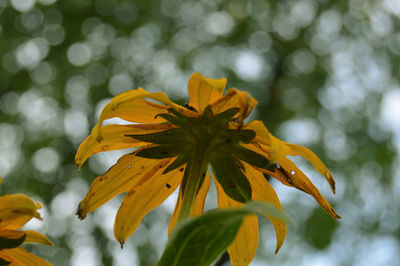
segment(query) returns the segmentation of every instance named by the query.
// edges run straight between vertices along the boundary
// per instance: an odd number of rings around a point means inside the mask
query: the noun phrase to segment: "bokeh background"
[[[180,104],[187,100],[187,80],[194,70],[212,78],[227,77],[229,86],[247,91],[260,102],[251,119],[261,119],[274,134],[284,140],[305,146],[316,152],[332,171],[337,183],[337,194],[333,195],[326,183],[309,164],[300,158],[295,160],[333,205],[343,218],[335,221],[325,214],[311,197],[272,180],[286,212],[294,218],[296,225],[289,228],[287,239],[278,255],[274,255],[275,239],[272,226],[264,218],[260,230],[260,244],[253,265],[400,265],[400,176],[399,171],[400,131],[400,97],[399,76],[400,34],[399,30],[400,2],[396,0],[283,0],[279,1],[249,0],[203,0],[197,1],[175,0],[128,1],[110,0],[1,0],[0,5],[0,175],[5,179],[0,188],[1,194],[23,192],[42,202],[44,221],[32,221],[26,226],[47,234],[55,243],[55,247],[25,246],[30,250],[57,265],[153,265],[159,257],[167,240],[167,224],[175,203],[176,193],[159,208],[149,214],[122,251],[112,235],[112,224],[121,198],[114,199],[81,222],[74,214],[78,203],[84,196],[91,181],[110,167],[125,150],[95,155],[83,167],[80,174],[74,164],[74,156],[77,148],[93,127],[103,106],[118,93],[141,86],[150,91],[163,91]],[[207,208],[215,207],[215,189],[207,199]]]

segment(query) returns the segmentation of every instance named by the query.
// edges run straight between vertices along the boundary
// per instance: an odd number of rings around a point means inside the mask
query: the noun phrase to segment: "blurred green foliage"
[[[337,181],[337,196],[330,195],[329,188],[309,165],[300,160],[296,161],[334,205],[343,219],[335,222],[315,208],[316,204],[310,197],[271,180],[286,212],[293,216],[298,226],[289,230],[287,239],[279,254],[275,257],[271,225],[261,225],[260,246],[253,265],[316,265],[375,265],[400,264],[399,249],[399,192],[400,104],[399,69],[400,39],[399,26],[400,6],[396,0],[358,0],[342,1],[326,0],[276,1],[254,0],[203,0],[199,1],[165,0],[143,1],[87,0],[60,1],[52,0],[2,0],[0,6],[0,174],[4,179],[0,193],[24,192],[44,203],[44,221],[28,225],[48,235],[55,243],[55,247],[26,247],[57,265],[152,265],[159,258],[167,239],[167,223],[174,204],[173,198],[148,216],[121,252],[112,235],[112,223],[120,199],[114,200],[81,222],[73,215],[78,203],[83,197],[91,181],[115,162],[120,153],[112,152],[95,156],[79,172],[74,165],[74,155],[79,144],[89,133],[102,107],[113,96],[125,90],[142,87],[151,91],[164,91],[180,104],[187,100],[186,87],[188,78],[195,70],[212,78],[227,77],[229,85],[249,92],[260,102],[253,117],[264,121],[271,132],[286,141],[296,143],[312,149],[331,169]],[[215,207],[215,196],[210,195],[206,206]]]

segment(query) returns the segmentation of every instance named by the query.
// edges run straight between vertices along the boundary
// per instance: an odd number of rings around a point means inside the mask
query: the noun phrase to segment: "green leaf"
[[[186,163],[188,159],[187,156],[184,155],[180,155],[163,171],[163,174],[165,174],[181,166]]]
[[[181,129],[175,129],[172,129],[160,132],[150,134],[146,134],[136,135],[135,134],[129,135],[125,135],[125,136],[134,138],[134,139],[146,142],[148,142],[156,144],[161,144],[178,143],[182,141],[182,139],[183,133]]]
[[[5,249],[14,248],[20,246],[24,241],[26,237],[26,234],[22,232],[11,230],[2,230],[0,233],[0,251],[1,249]]]
[[[181,152],[179,145],[174,144],[170,145],[168,144],[164,144],[166,145],[154,146],[156,147],[145,148],[141,150],[136,153],[136,156],[145,158],[154,159],[158,159],[171,158],[176,156],[180,154]]]
[[[251,150],[247,149],[242,146],[238,146],[240,147],[235,148],[231,151],[236,158],[259,168],[265,169],[270,171],[274,171],[274,164],[266,158],[260,154]]]
[[[178,225],[172,233],[162,256],[157,266],[184,266],[188,265],[195,266],[202,266],[209,265],[218,258],[223,251],[227,248],[234,239],[238,231],[243,220],[247,215],[254,214],[266,215],[287,220],[290,219],[281,211],[272,205],[264,202],[250,202],[241,208],[233,209],[216,209],[209,211],[198,217],[185,220],[185,221]]]
[[[216,178],[221,185],[226,194],[233,199],[240,202],[245,202],[251,199],[252,190],[248,180],[246,176],[242,172],[239,165],[236,164],[234,158],[224,157],[217,157],[212,160],[211,164],[213,172]]]

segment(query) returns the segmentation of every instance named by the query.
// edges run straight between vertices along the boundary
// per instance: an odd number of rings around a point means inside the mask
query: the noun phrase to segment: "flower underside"
[[[161,113],[160,116],[176,127],[165,131],[151,134],[135,135],[125,135],[141,141],[148,142],[154,144],[137,152],[136,156],[152,159],[176,158],[164,171],[165,174],[185,164],[186,164],[185,174],[182,183],[182,191],[183,197],[189,193],[195,194],[186,197],[193,198],[200,188],[205,176],[208,164],[212,167],[215,177],[221,185],[227,195],[239,202],[245,202],[251,199],[252,189],[244,173],[245,169],[241,161],[245,162],[257,167],[268,170],[273,170],[273,166],[270,161],[258,153],[243,147],[240,143],[248,143],[256,136],[255,132],[251,130],[229,129],[229,122],[233,122],[237,121],[236,115],[240,112],[239,108],[232,108],[216,115],[213,115],[210,105],[204,111],[202,115],[197,118],[193,117],[187,117],[172,109],[169,109],[169,114]],[[193,169],[199,163],[201,176],[194,176],[190,174]]]

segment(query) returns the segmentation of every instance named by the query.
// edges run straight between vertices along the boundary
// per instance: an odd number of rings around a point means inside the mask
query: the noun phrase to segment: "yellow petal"
[[[27,222],[34,217],[40,219],[41,219],[40,215],[37,211],[41,206],[40,204],[35,202],[27,196],[23,194],[8,194],[10,195],[0,196],[0,229],[4,229],[15,230],[21,227]]]
[[[199,111],[199,113],[203,113],[204,109],[211,103],[222,97],[223,92],[227,81],[226,78],[217,79],[213,79],[207,78],[198,73],[194,73],[190,78],[188,84],[189,96],[190,100],[189,105]]]
[[[242,162],[245,168],[245,172],[248,179],[252,188],[252,200],[260,201],[264,201],[269,203],[282,210],[282,208],[278,197],[275,191],[266,179],[261,171],[257,170],[248,164],[244,162]],[[279,219],[272,217],[268,216],[266,217],[270,220],[274,227],[277,239],[276,249],[275,253],[277,253],[281,247],[285,239],[287,231],[286,224],[284,220]]]
[[[278,162],[285,158],[290,152],[290,147],[284,142],[277,138],[271,134],[270,135],[270,142],[271,140],[270,149],[270,155],[271,159],[275,162]]]
[[[34,231],[30,231],[20,231],[24,233],[25,233],[26,237],[24,241],[24,243],[37,243],[47,245],[54,245],[46,236],[40,233]]]
[[[290,185],[295,187],[309,194],[314,197],[314,198],[332,217],[336,218],[340,218],[340,217],[329,203],[321,194],[318,190],[304,173],[299,169],[296,166],[291,160],[285,158],[285,159],[279,161],[280,167],[277,171],[278,171],[280,175],[280,179],[290,183]]]
[[[77,215],[83,220],[89,213],[93,211],[120,193],[126,192],[136,185],[144,182],[149,178],[157,171],[168,163],[170,159],[161,160],[141,158],[135,156],[135,152],[130,154],[127,154],[121,157],[116,164],[112,167],[103,175],[98,177],[93,181],[89,190],[85,197],[79,205]]]
[[[255,138],[252,141],[252,143],[259,143],[265,145],[270,145],[270,133],[263,123],[264,122],[257,120],[255,120],[248,123],[243,126],[243,129],[250,130],[254,131],[256,134]]]
[[[244,119],[249,116],[252,111],[257,104],[257,101],[253,98],[246,92],[240,91],[234,88],[230,88],[224,96],[218,99],[218,100],[211,104],[213,114],[217,114],[222,112],[228,109],[236,107],[240,109],[239,114],[238,121],[241,126]]]
[[[75,157],[75,161],[78,166],[81,166],[88,158],[94,154],[101,152],[142,146],[146,144],[145,142],[142,142],[135,139],[125,135],[140,134],[149,134],[159,132],[170,129],[172,126],[172,124],[136,124],[132,125],[108,125],[101,127],[100,132],[101,138],[97,139],[90,134],[86,139],[80,146]]]
[[[162,173],[164,169],[161,169],[144,183],[141,184],[135,187],[127,193],[117,213],[114,225],[114,235],[116,239],[122,246],[125,242],[136,230],[142,220],[147,213],[158,206],[177,188],[181,181],[184,171],[181,171],[181,167],[165,174]]]
[[[258,231],[258,220],[257,215],[248,215],[244,220],[234,240],[228,248],[228,252],[230,256],[231,263],[233,266],[237,266],[248,265],[253,259],[257,249],[258,243],[259,232]],[[227,196],[220,185],[214,177],[214,182],[216,185],[218,196],[218,207],[222,209],[227,208],[237,208],[243,206],[243,204],[236,201]]]
[[[335,192],[335,181],[332,176],[332,175],[329,170],[319,158],[310,150],[304,147],[298,145],[292,144],[287,143],[287,144],[290,148],[289,155],[294,156],[298,155],[301,156],[310,162],[313,166],[321,175],[325,177],[329,184],[334,194]]]
[[[198,193],[193,204],[192,209],[190,215],[190,217],[194,217],[199,216],[204,212],[204,207],[206,196],[209,190],[210,182],[210,176],[208,170],[206,176]],[[182,188],[181,186],[179,193],[177,202],[173,213],[171,217],[168,230],[168,234],[170,234],[174,228],[180,211],[182,198]]]
[[[0,252],[0,257],[5,258],[12,258],[12,263],[9,265],[16,266],[28,266],[26,265],[33,266],[49,266],[53,265],[43,259],[27,251],[20,247],[16,247],[18,248],[8,249],[2,249]],[[5,257],[2,256],[5,255]]]
[[[101,138],[100,133],[100,129],[103,121],[114,117],[118,117],[131,122],[140,123],[156,123],[165,122],[165,120],[156,114],[167,113],[169,108],[172,108],[181,113],[187,116],[192,116],[190,117],[198,116],[198,114],[170,101],[166,94],[161,92],[154,93],[150,93],[140,88],[137,90],[129,90],[116,96],[105,106],[100,115],[97,125],[92,129],[92,134],[95,139]],[[155,103],[148,100],[157,101],[164,104]]]

